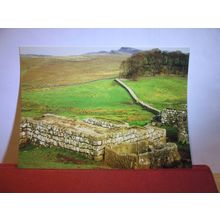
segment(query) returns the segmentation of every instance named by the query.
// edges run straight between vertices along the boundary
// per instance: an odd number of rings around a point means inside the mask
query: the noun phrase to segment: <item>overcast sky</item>
[[[38,47],[20,47],[20,54],[27,54],[46,55],[64,56],[75,55],[79,55],[91,52],[96,52],[104,50],[107,51],[113,50],[117,50],[122,46],[109,47],[105,46],[101,47],[44,47],[40,46]],[[185,53],[189,52],[189,48],[183,48],[175,47],[177,48],[171,47],[163,47],[162,49],[160,46],[159,49],[163,50],[174,51],[179,50]],[[159,47],[138,47],[132,46],[130,47],[135,48],[143,50],[148,50],[153,48],[157,48]]]

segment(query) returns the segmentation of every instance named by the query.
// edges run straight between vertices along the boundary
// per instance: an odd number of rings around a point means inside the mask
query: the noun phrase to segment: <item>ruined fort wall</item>
[[[63,127],[56,125],[47,124],[46,122],[30,119],[26,119],[21,122],[21,127],[20,125],[21,130],[20,134],[22,143],[29,142],[37,146],[50,147],[60,147],[72,150],[78,152],[83,153],[91,157],[95,157],[103,154],[103,147],[101,142],[94,137],[87,136],[79,132],[75,132],[69,128]]]
[[[128,123],[116,123],[116,121],[112,122],[108,121],[104,121],[99,119],[91,118],[86,118],[88,119],[84,119],[83,121],[89,124],[95,125],[98,126],[105,128],[116,128],[129,127]]]
[[[145,151],[139,153],[137,152],[129,152],[125,154],[120,152],[120,147],[124,148],[125,147],[122,143],[121,147],[120,145],[115,148],[111,148],[107,147],[105,149],[105,161],[110,167],[117,168],[121,168],[125,169],[132,168],[146,168],[144,169],[152,168],[169,167],[180,161],[180,155],[178,151],[177,145],[174,143],[168,143],[164,144],[161,144],[160,147],[154,147],[146,148]]]
[[[177,128],[178,132],[178,140],[179,142],[185,144],[183,143],[189,144],[188,124],[187,117],[187,111],[185,110],[167,109],[164,109],[161,113],[161,122],[162,124],[172,126]]]
[[[20,130],[20,144],[29,142],[37,146],[48,147],[60,147],[68,149],[85,154],[87,157],[97,160],[103,160],[105,146],[116,145],[122,143],[131,143],[140,141],[144,140],[148,140],[149,144],[153,144],[157,145],[161,143],[165,143],[166,139],[166,133],[164,129],[155,128],[151,126],[143,128],[135,127],[127,127],[117,128],[103,129],[103,132],[96,135],[92,135],[86,131],[78,130],[75,128],[67,127],[61,124],[55,123],[50,123],[45,120],[40,119],[36,120],[31,118],[26,118],[21,121]],[[98,125],[91,125],[95,128]],[[77,125],[77,120],[73,122]],[[86,126],[86,122],[84,122]]]

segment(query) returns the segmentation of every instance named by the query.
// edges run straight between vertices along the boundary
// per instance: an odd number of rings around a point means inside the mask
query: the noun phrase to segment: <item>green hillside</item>
[[[112,79],[100,80],[94,82],[79,84],[81,85],[46,88],[27,90],[22,90],[22,116],[27,116],[36,117],[48,113],[56,114],[78,119],[81,119],[89,117],[93,117],[111,120],[120,120],[124,122],[128,122],[131,125],[143,125],[147,122],[150,121],[153,115],[134,103],[133,101],[126,91],[122,88]],[[143,101],[152,105],[161,110],[166,107],[172,107],[174,102],[174,107],[180,107],[184,104],[186,104],[186,86],[187,82],[186,78],[175,76],[156,76],[154,77],[146,77],[136,81],[125,81],[127,85],[129,85]]]

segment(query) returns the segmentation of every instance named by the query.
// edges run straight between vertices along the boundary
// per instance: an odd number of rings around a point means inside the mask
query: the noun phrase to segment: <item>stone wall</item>
[[[122,83],[122,79],[120,79],[116,78],[115,81],[126,90],[135,102],[135,103],[139,105],[148,111],[153,113],[154,114],[158,114],[160,111],[152,106],[148,105],[150,104],[145,103],[137,97],[133,90],[129,87],[123,82]]]
[[[148,142],[148,144],[155,146],[156,146],[166,143],[166,130],[161,128],[156,127],[156,126],[147,125],[145,126],[146,130],[146,138]]]
[[[189,144],[188,126],[187,119],[187,111],[185,110],[181,110],[171,109],[167,108],[167,109],[162,110],[160,114],[155,117],[152,123],[154,125],[158,125],[158,123],[164,125],[172,126],[178,129],[178,142],[183,143]]]
[[[26,118],[21,121],[20,130],[20,144],[29,142],[35,145],[45,147],[60,147],[68,149],[85,154],[87,156],[92,159],[97,160],[102,160],[104,156],[104,151],[106,146],[112,146],[117,145],[123,143],[132,143],[144,140],[146,140],[148,144],[154,145],[163,144],[166,140],[166,133],[164,129],[156,128],[152,126],[148,126],[144,128],[138,127],[127,127],[122,124],[123,126],[120,127],[114,126],[113,122],[111,128],[107,128],[99,125],[98,123],[96,124],[87,123],[95,120],[86,120],[82,121],[78,120],[74,120],[67,118],[48,114],[43,117],[38,119]]]
[[[114,168],[122,168],[126,169],[131,168],[138,169],[142,168],[146,169],[151,168],[172,167],[181,160],[180,155],[178,151],[177,145],[174,143],[166,143],[159,145],[155,146],[143,144],[139,143],[121,144],[117,146],[109,147],[105,147],[105,162],[110,166]]]
[[[181,121],[186,121],[187,119],[187,111],[185,110],[179,110],[167,108],[162,111],[161,112],[161,122],[164,124],[174,125],[174,126],[178,124]]]
[[[91,118],[86,118],[88,119],[84,119],[83,121],[89,124],[100,126],[104,128],[116,128],[129,127],[128,123],[116,123],[116,121],[113,122],[115,123],[113,123],[109,121],[104,121],[99,119]]]
[[[95,159],[101,157],[101,159],[104,152],[101,140],[97,139],[95,135],[82,133],[80,129],[72,129],[72,124],[60,124],[54,121],[48,119],[36,120],[30,118],[22,120],[21,127],[21,143],[24,143],[24,141],[29,142],[37,146],[48,147],[60,147],[68,149],[85,154],[89,157]],[[77,125],[80,126],[80,124]]]

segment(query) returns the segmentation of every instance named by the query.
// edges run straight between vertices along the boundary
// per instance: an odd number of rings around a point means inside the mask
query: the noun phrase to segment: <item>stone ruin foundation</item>
[[[110,166],[116,168],[151,168],[165,166],[181,159],[180,158],[176,144],[172,143],[166,143],[166,130],[152,126],[138,127],[130,126],[127,124],[122,124],[95,119],[75,120],[60,116],[49,114],[47,114],[42,117],[37,119],[29,118],[22,119],[20,126],[20,144],[31,143],[34,145],[42,147],[61,147],[81,153],[94,160],[99,161],[104,160]]]
[[[171,166],[176,162],[180,160],[180,156],[177,149],[177,145],[174,143],[166,143],[159,145],[153,146],[149,145],[144,141],[143,142],[129,143],[121,144],[117,146],[111,147],[105,147],[105,160],[108,165],[115,168],[127,168],[125,169],[132,168],[136,169],[138,168],[142,169],[143,168],[147,169],[148,168],[156,168],[167,167]]]
[[[178,133],[177,137],[179,142],[183,144],[189,144],[188,123],[187,125],[187,110],[179,110],[167,108],[161,111],[160,114],[155,117],[152,122],[152,125],[160,126],[162,125],[166,125],[171,126],[177,128]]]

